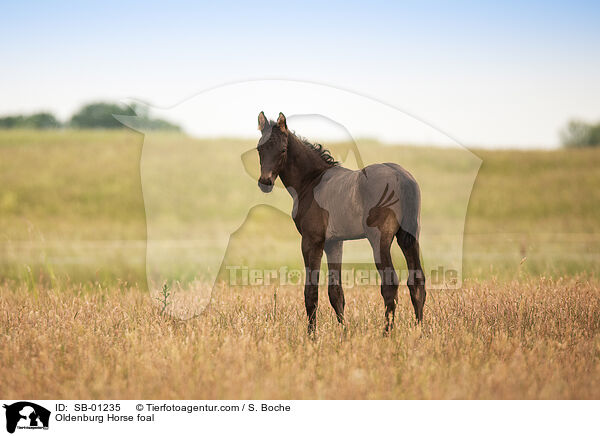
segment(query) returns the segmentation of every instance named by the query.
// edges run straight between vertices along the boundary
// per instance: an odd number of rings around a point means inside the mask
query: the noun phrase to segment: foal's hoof
[[[386,325],[383,331],[383,336],[386,337],[390,335],[394,327],[392,324],[387,324],[389,325]]]

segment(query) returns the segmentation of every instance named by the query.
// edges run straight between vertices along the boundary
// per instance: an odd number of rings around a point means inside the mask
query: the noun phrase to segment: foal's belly
[[[362,223],[362,217],[354,217],[356,218],[351,220],[346,216],[340,216],[340,214],[330,212],[325,238],[327,240],[348,240],[361,239],[366,237]]]
[[[359,197],[357,178],[359,173],[343,168],[335,167],[328,171],[323,177],[321,182],[314,190],[316,203],[322,208],[328,212],[328,223],[325,236],[326,240],[343,240],[360,239],[365,237],[364,224],[364,213],[362,203]]]

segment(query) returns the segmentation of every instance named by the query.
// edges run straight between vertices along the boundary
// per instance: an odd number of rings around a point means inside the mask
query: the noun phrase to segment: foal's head
[[[286,159],[289,133],[287,128],[285,116],[280,112],[277,122],[269,121],[265,116],[263,111],[258,115],[258,127],[261,132],[261,137],[258,143],[257,148],[259,154],[261,169],[261,174],[257,184],[263,192],[267,193],[272,191],[275,181],[282,169]]]

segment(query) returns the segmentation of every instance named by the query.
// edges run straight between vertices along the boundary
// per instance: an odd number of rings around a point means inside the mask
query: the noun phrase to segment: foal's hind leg
[[[381,278],[381,294],[383,298],[386,309],[385,315],[386,319],[385,333],[389,332],[394,326],[399,280],[393,265],[390,248],[396,230],[387,229],[388,226],[381,225],[380,228],[370,229],[367,234],[370,243],[373,249],[375,261],[377,268]]]
[[[423,310],[426,298],[425,278],[420,261],[420,250],[418,240],[412,235],[404,230],[400,229],[397,236],[397,241],[406,259],[408,270],[408,279],[407,284],[409,288],[412,302],[417,322],[421,322],[423,318]]]
[[[345,301],[341,281],[342,253],[343,245],[343,241],[329,241],[324,244],[324,249],[327,256],[328,268],[328,293],[330,302],[336,314],[339,323],[344,325],[344,311]]]

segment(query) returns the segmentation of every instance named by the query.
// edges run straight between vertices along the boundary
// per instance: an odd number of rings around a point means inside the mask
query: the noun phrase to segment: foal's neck
[[[290,132],[289,134],[286,161],[282,170],[280,173],[280,177],[283,183],[288,189],[293,188],[297,195],[301,193],[304,187],[308,186],[326,170],[331,167],[319,156],[318,152],[312,149]]]

